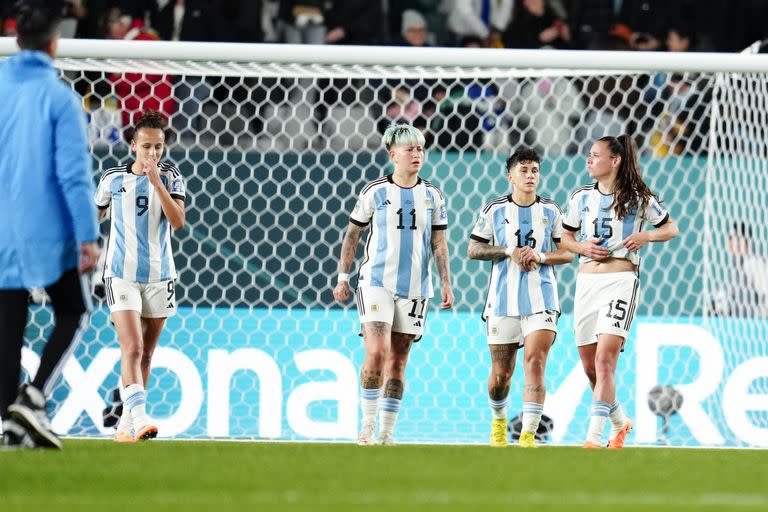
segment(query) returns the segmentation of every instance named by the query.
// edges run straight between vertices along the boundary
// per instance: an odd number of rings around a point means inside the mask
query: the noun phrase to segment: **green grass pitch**
[[[768,451],[629,448],[622,451],[588,450],[572,447],[542,447],[526,450],[515,447],[493,449],[483,446],[445,446],[403,445],[391,447],[360,447],[348,444],[153,441],[136,445],[120,445],[104,440],[66,440],[64,451],[30,451],[0,452],[0,510],[129,510],[137,512],[160,510],[246,510],[315,511],[376,510],[399,511],[457,510],[562,511],[768,511]]]

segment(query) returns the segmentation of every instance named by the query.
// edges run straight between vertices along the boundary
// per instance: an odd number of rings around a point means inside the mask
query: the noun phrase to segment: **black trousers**
[[[58,377],[67,358],[79,343],[83,332],[87,327],[91,308],[90,287],[87,276],[81,276],[75,268],[64,273],[56,283],[46,287],[55,314],[55,327],[43,350],[39,368],[31,383],[46,395],[50,394],[52,386]],[[27,290],[0,290],[0,417],[7,418],[7,407],[15,401],[21,377],[21,354],[27,322],[29,294]]]

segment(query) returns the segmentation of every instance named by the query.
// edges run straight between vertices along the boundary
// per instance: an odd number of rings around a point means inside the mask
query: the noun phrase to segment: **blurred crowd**
[[[768,1],[762,0],[275,0],[66,0],[66,21],[63,27],[63,37],[135,39],[141,35],[165,40],[337,44],[428,46],[470,46],[508,48],[551,48],[641,50],[660,50],[739,51],[756,40],[768,38]],[[14,35],[14,26],[11,10],[14,0],[0,0],[3,35]]]
[[[522,142],[549,153],[571,154],[585,151],[581,143],[609,133],[634,132],[644,151],[656,156],[701,154],[705,149],[711,81],[698,75],[661,73],[640,76],[524,78],[495,82],[480,80],[352,80],[314,80],[255,78],[142,75],[132,73],[103,75],[88,73],[73,79],[90,112],[92,142],[120,143],[124,130],[144,108],[158,109],[169,115],[181,138],[194,138],[195,144],[210,141],[249,145],[225,134],[234,131],[267,139],[292,138],[285,149],[301,150],[302,140],[335,150],[349,150],[368,145],[359,134],[382,132],[390,122],[408,122],[423,130],[430,144],[445,150],[505,150]],[[63,37],[159,40],[420,46],[448,46],[506,48],[552,48],[666,51],[736,51],[768,36],[768,0],[429,0],[66,0]],[[4,34],[13,35],[12,1],[0,0]],[[288,125],[280,120],[289,120],[298,127],[292,135]]]

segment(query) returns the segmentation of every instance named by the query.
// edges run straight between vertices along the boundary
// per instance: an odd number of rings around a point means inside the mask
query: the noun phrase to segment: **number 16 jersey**
[[[490,202],[483,209],[470,236],[472,240],[508,248],[528,246],[538,252],[551,252],[557,250],[555,243],[560,243],[562,232],[562,213],[556,203],[537,196],[534,202],[527,206],[519,206],[509,195]],[[526,316],[546,311],[560,311],[558,292],[553,266],[545,264],[528,272],[522,271],[516,262],[509,258],[503,258],[492,262],[492,267],[488,295],[483,314],[484,319],[490,315],[501,317]]]
[[[445,202],[442,193],[429,182],[418,178],[415,186],[408,188],[399,187],[393,180],[392,175],[387,175],[368,184],[363,188],[350,218],[352,223],[362,227],[371,225],[365,247],[364,260],[359,270],[358,287],[380,287],[386,289],[399,298],[431,298],[433,293],[430,264],[432,230],[447,230],[447,215]]]
[[[131,170],[132,161],[125,165],[111,168],[103,173],[96,191],[95,201],[100,210],[111,207],[110,231],[106,251],[104,277],[113,277],[137,283],[149,283],[176,279],[176,273],[170,241],[170,224],[162,210],[161,202],[147,176],[134,174]],[[174,166],[165,162],[159,162],[158,167],[160,178],[172,198],[185,200],[185,183],[178,169]]]

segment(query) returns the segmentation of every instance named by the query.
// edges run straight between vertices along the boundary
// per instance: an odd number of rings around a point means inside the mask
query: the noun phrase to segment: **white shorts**
[[[596,343],[599,334],[610,334],[623,337],[625,341],[633,319],[639,298],[639,280],[635,273],[630,271],[600,274],[592,274],[578,273],[577,278],[574,308],[574,327],[576,344],[580,346]]]
[[[176,315],[175,281],[171,280],[152,283],[139,283],[128,281],[118,278],[105,278],[105,291],[108,305],[111,312],[122,311],[138,311],[141,317],[148,318],[164,318]]]
[[[383,322],[391,325],[392,332],[417,335],[416,341],[422,337],[429,303],[429,298],[417,299],[410,299],[397,297],[387,290],[380,287],[359,287],[357,291],[357,304],[361,325],[370,322]]]
[[[516,344],[520,347],[524,346],[525,337],[534,332],[540,330],[548,330],[557,333],[557,323],[559,315],[558,311],[546,311],[530,315],[498,317],[490,316],[486,317],[487,335],[487,340],[488,344]]]

